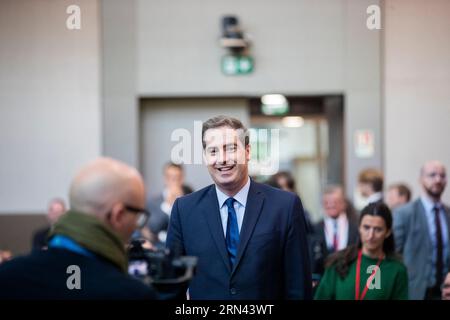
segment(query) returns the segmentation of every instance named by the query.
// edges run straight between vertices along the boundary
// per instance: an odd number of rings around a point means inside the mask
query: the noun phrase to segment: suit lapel
[[[417,213],[416,220],[418,222],[416,225],[418,228],[417,232],[414,233],[417,235],[424,235],[426,239],[422,239],[424,240],[428,250],[431,252],[432,248],[431,236],[429,228],[428,221],[426,214],[425,209],[420,199],[421,198],[417,199],[415,204],[416,208],[415,212]],[[421,241],[423,240],[418,240]]]
[[[223,229],[221,220],[220,215],[220,209],[218,203],[216,191],[214,185],[212,185],[205,199],[205,206],[203,210],[204,215],[209,227],[211,235],[224,262],[229,273],[231,273],[231,269],[228,254],[226,247],[225,239],[223,233]]]
[[[232,273],[234,273],[242,257],[246,247],[255,227],[262,210],[264,199],[264,195],[259,189],[257,184],[252,181],[251,182],[247,199],[247,203],[245,211],[244,216],[243,222],[240,234],[240,241],[236,261]]]
[[[448,231],[450,237],[450,235],[450,208],[444,205],[443,207],[444,209],[445,215],[447,226]],[[449,240],[450,238],[449,236]]]
[[[325,256],[329,255],[331,253],[329,249],[328,250],[328,245],[326,239],[326,231],[325,220],[322,220],[320,223],[320,240],[323,246],[323,252]]]

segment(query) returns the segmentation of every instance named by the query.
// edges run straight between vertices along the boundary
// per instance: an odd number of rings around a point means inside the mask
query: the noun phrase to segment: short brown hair
[[[164,166],[164,171],[163,169],[164,173],[168,168],[176,168],[180,170],[182,172],[184,172],[184,168],[182,164],[180,164],[172,162],[167,162]]]
[[[389,189],[397,189],[399,196],[401,196],[405,197],[406,201],[409,202],[411,198],[411,192],[410,188],[407,185],[400,183],[396,184],[394,184],[389,187]]]
[[[368,184],[370,184],[374,192],[381,192],[383,189],[383,174],[378,170],[373,168],[369,168],[360,172],[358,179],[359,183]]]
[[[210,129],[224,127],[228,127],[237,130],[242,129],[244,136],[244,144],[246,147],[249,143],[249,133],[247,128],[243,125],[241,121],[235,118],[222,115],[220,115],[209,119],[203,123],[202,130],[202,141],[203,149],[207,148],[204,140],[204,136],[206,131]]]
[[[340,192],[342,196],[343,200],[345,200],[345,194],[342,186],[335,184],[328,184],[330,185],[326,185],[323,192],[323,195],[326,195],[331,194],[336,192]]]

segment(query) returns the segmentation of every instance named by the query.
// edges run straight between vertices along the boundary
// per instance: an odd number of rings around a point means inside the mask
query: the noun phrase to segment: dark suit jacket
[[[322,220],[314,226],[314,232],[310,241],[311,248],[311,252],[312,272],[316,278],[321,276],[324,272],[324,265],[328,256],[332,253],[328,248],[326,241],[324,221]],[[357,243],[359,238],[358,226],[353,222],[349,218],[348,238],[348,242],[347,246]]]
[[[37,230],[33,235],[32,242],[32,250],[42,250],[42,248],[48,245],[47,238],[48,235],[50,230],[50,226],[48,226]]]
[[[151,232],[157,236],[160,231],[164,231],[168,229],[169,221],[169,215],[162,211],[161,205],[164,201],[163,195],[159,195],[158,197],[150,199],[147,204],[148,209],[151,213],[148,223]]]
[[[251,181],[244,218],[240,234],[240,241],[235,266],[231,270],[222,226],[215,186],[211,185],[190,195],[177,199],[172,209],[167,245],[170,249],[185,254],[199,257],[197,271],[188,289],[191,299],[311,299],[312,294],[310,265],[302,204],[299,198],[294,194]]]
[[[19,257],[0,265],[0,299],[65,299],[153,299],[157,297],[156,292],[151,288],[123,273],[114,265],[107,261],[100,258],[91,258],[63,249],[52,248],[48,250],[36,251],[27,256]],[[67,268],[71,265],[77,265],[80,269],[81,290],[67,288],[67,281],[72,274],[67,272]]]
[[[163,231],[167,231],[169,224],[169,215],[164,212],[161,208],[161,204],[164,202],[164,198],[162,194],[161,194],[156,197],[151,197],[147,204],[147,208],[151,213],[148,223],[149,230],[155,235],[156,239],[152,239],[157,242],[158,241],[157,237],[159,232]],[[184,196],[193,192],[193,190],[188,186],[183,184],[182,188]]]

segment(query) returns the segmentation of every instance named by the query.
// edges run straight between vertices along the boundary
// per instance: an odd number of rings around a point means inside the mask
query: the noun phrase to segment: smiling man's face
[[[238,130],[227,127],[211,128],[205,132],[204,137],[205,146],[204,153],[204,157],[210,174],[215,183],[222,191],[230,196],[234,196],[246,183],[248,178],[248,162],[250,159],[250,145],[244,146],[244,139],[243,130]]]

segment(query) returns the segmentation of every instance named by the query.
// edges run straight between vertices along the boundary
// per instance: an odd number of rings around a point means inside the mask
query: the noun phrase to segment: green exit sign
[[[254,65],[253,58],[249,56],[239,56],[227,55],[222,58],[222,62],[221,64],[222,68],[222,72],[226,75],[236,75],[249,74],[253,71]]]

